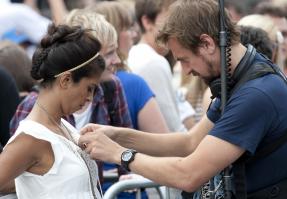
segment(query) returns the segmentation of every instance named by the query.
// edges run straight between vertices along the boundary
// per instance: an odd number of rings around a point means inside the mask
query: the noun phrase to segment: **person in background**
[[[0,83],[1,81],[0,88],[0,97],[1,101],[0,106],[0,145],[5,146],[10,137],[9,130],[9,124],[10,120],[15,112],[20,99],[19,100],[19,95],[17,87],[15,82],[13,78],[5,68],[0,65]]]
[[[27,5],[22,3],[12,3],[8,2],[6,3],[0,4],[0,24],[4,24],[6,25],[1,25],[0,30],[0,40],[7,39],[23,46],[29,57],[31,58],[37,46],[42,38],[46,32],[48,25],[52,22],[48,18],[44,17],[40,14]],[[21,43],[19,39],[22,39]],[[17,37],[17,39],[14,38]]]
[[[229,12],[231,19],[236,22],[240,20],[241,18],[245,16],[247,11],[246,4],[245,2],[233,0],[226,0],[224,1],[225,7]]]
[[[272,42],[272,58],[271,60],[275,63],[282,69],[283,69],[283,57],[284,57],[281,50],[280,49],[280,45],[282,45],[283,39],[282,33],[279,30],[277,26],[270,17],[258,14],[253,14],[243,17],[237,24],[241,26],[250,26],[260,28],[267,32],[269,37]]]
[[[273,43],[269,37],[267,32],[260,28],[258,28],[250,26],[240,26],[240,31],[241,43],[244,45],[252,44],[256,49],[259,52],[263,54],[271,60],[272,60],[274,51],[273,50],[274,48]]]
[[[13,77],[16,83],[19,93],[21,99],[19,100],[21,101],[27,96],[29,92],[31,92],[35,84],[35,82],[31,77],[29,73],[31,69],[32,65],[32,63],[26,52],[20,47],[17,45],[8,41],[4,41],[0,42],[0,65],[2,65]]]
[[[139,43],[133,46],[129,52],[127,63],[128,65],[134,73],[142,77],[148,84],[151,89],[155,94],[155,98],[158,104],[168,126],[169,130],[173,132],[186,130],[186,127],[183,121],[188,117],[182,118],[180,117],[180,113],[178,105],[180,101],[177,97],[172,84],[172,78],[171,67],[164,56],[168,51],[158,46],[155,41],[155,36],[161,23],[164,21],[166,12],[169,6],[175,0],[161,0],[157,1],[149,0],[136,0],[135,7],[136,18],[142,32],[141,39]],[[194,115],[194,111],[191,107],[191,113],[187,116]]]
[[[120,2],[123,6],[124,4],[124,7],[128,8],[130,12],[129,13],[132,17],[133,24],[132,27],[133,31],[136,33],[133,37],[133,43],[134,45],[138,43],[140,41],[141,35],[141,31],[139,25],[136,20],[135,11],[135,1],[133,0],[118,0],[118,2]]]
[[[185,75],[182,70],[181,73],[181,88],[179,89],[183,90],[184,95],[186,99],[192,106],[195,110],[194,119],[195,122],[199,122],[207,110],[211,100],[210,97],[211,95],[209,91],[208,85],[200,78],[196,76],[191,76]]]
[[[275,5],[273,6],[280,7],[284,10],[283,12],[285,13],[285,18],[287,18],[287,1],[285,0],[272,0],[272,3]],[[284,64],[284,72],[286,76],[287,74],[287,59],[285,59]],[[286,39],[287,35],[285,31],[285,34],[284,32],[282,33],[284,38],[285,38],[285,42],[286,44]],[[286,50],[286,47],[285,48]]]
[[[256,13],[261,14],[267,16],[269,16],[276,26],[281,33],[283,38],[282,37],[282,42],[278,44],[278,46],[281,56],[282,62],[280,63],[280,67],[285,68],[284,63],[287,58],[287,21],[286,8],[286,3],[285,1],[285,5],[281,3],[281,5],[271,1],[269,2],[262,2],[258,4],[255,10]]]

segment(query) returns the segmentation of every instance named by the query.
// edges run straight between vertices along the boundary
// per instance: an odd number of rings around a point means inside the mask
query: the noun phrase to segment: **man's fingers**
[[[86,148],[84,149],[87,154],[91,154],[89,153],[93,150],[94,146],[93,148],[92,144],[86,144]]]
[[[81,135],[78,141],[78,145],[83,149],[87,147],[87,145],[91,142],[92,138],[89,134],[85,134],[87,135]]]
[[[94,124],[87,124],[87,125],[83,127],[80,131],[80,134],[83,135],[89,132],[93,131],[93,127],[91,126]]]
[[[83,135],[87,133],[91,132],[100,128],[102,126],[100,125],[95,124],[89,123],[91,124],[88,124],[85,126],[80,130],[80,134]]]

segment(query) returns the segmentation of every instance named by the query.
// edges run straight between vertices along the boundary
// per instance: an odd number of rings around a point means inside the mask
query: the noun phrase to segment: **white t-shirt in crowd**
[[[128,58],[128,65],[132,70],[135,73],[141,76],[148,84],[154,93],[155,94],[155,98],[166,121],[170,131],[174,132],[177,131],[186,131],[186,130],[180,118],[179,110],[178,110],[176,97],[175,92],[172,85],[172,75],[171,70],[169,64],[165,58],[157,53],[153,48],[148,45],[143,43],[139,43],[131,48]]]
[[[42,16],[30,7],[24,4],[14,3],[1,3],[0,6],[0,40],[2,36],[2,35],[9,31],[14,30],[15,30],[20,33],[26,35],[32,43],[38,44],[44,35],[46,34],[48,26],[51,21],[48,19]]]

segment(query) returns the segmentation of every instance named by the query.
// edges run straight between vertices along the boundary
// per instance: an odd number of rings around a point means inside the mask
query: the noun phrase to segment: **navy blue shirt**
[[[220,104],[220,100],[216,99],[208,111],[207,115],[210,120],[216,124],[209,134],[234,144],[244,149],[252,155],[258,149],[270,143],[287,132],[287,85],[282,78],[274,74],[269,74],[262,77],[246,82],[237,90],[233,94],[227,102],[224,113],[221,117],[219,110]],[[279,149],[268,156],[246,166],[247,192],[252,192],[268,186],[287,178],[287,144],[283,144]],[[253,63],[266,60],[261,55],[257,54]]]

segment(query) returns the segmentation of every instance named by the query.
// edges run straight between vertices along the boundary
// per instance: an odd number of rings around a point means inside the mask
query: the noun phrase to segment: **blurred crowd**
[[[49,24],[65,24],[90,29],[102,45],[101,54],[107,64],[99,87],[90,103],[69,117],[72,124],[79,129],[89,122],[133,128],[148,132],[164,133],[186,131],[196,124],[207,110],[210,103],[210,91],[204,81],[194,76],[186,76],[182,74],[180,65],[167,50],[155,42],[156,33],[164,20],[168,7],[174,0],[120,0],[114,1],[82,0],[0,0],[0,99],[0,144],[4,147],[17,128],[20,122],[31,110],[36,100],[38,91],[38,82],[33,79],[30,74],[33,55],[47,31]],[[241,31],[241,42],[246,45],[250,43],[259,51],[275,63],[287,74],[287,0],[225,0],[225,5],[235,23],[239,24]],[[107,163],[98,162],[104,192],[111,184],[103,176],[110,174],[116,174],[120,180],[139,177],[128,173],[121,168]],[[133,192],[123,193],[123,198],[136,197]],[[148,197],[143,189],[142,197]]]

